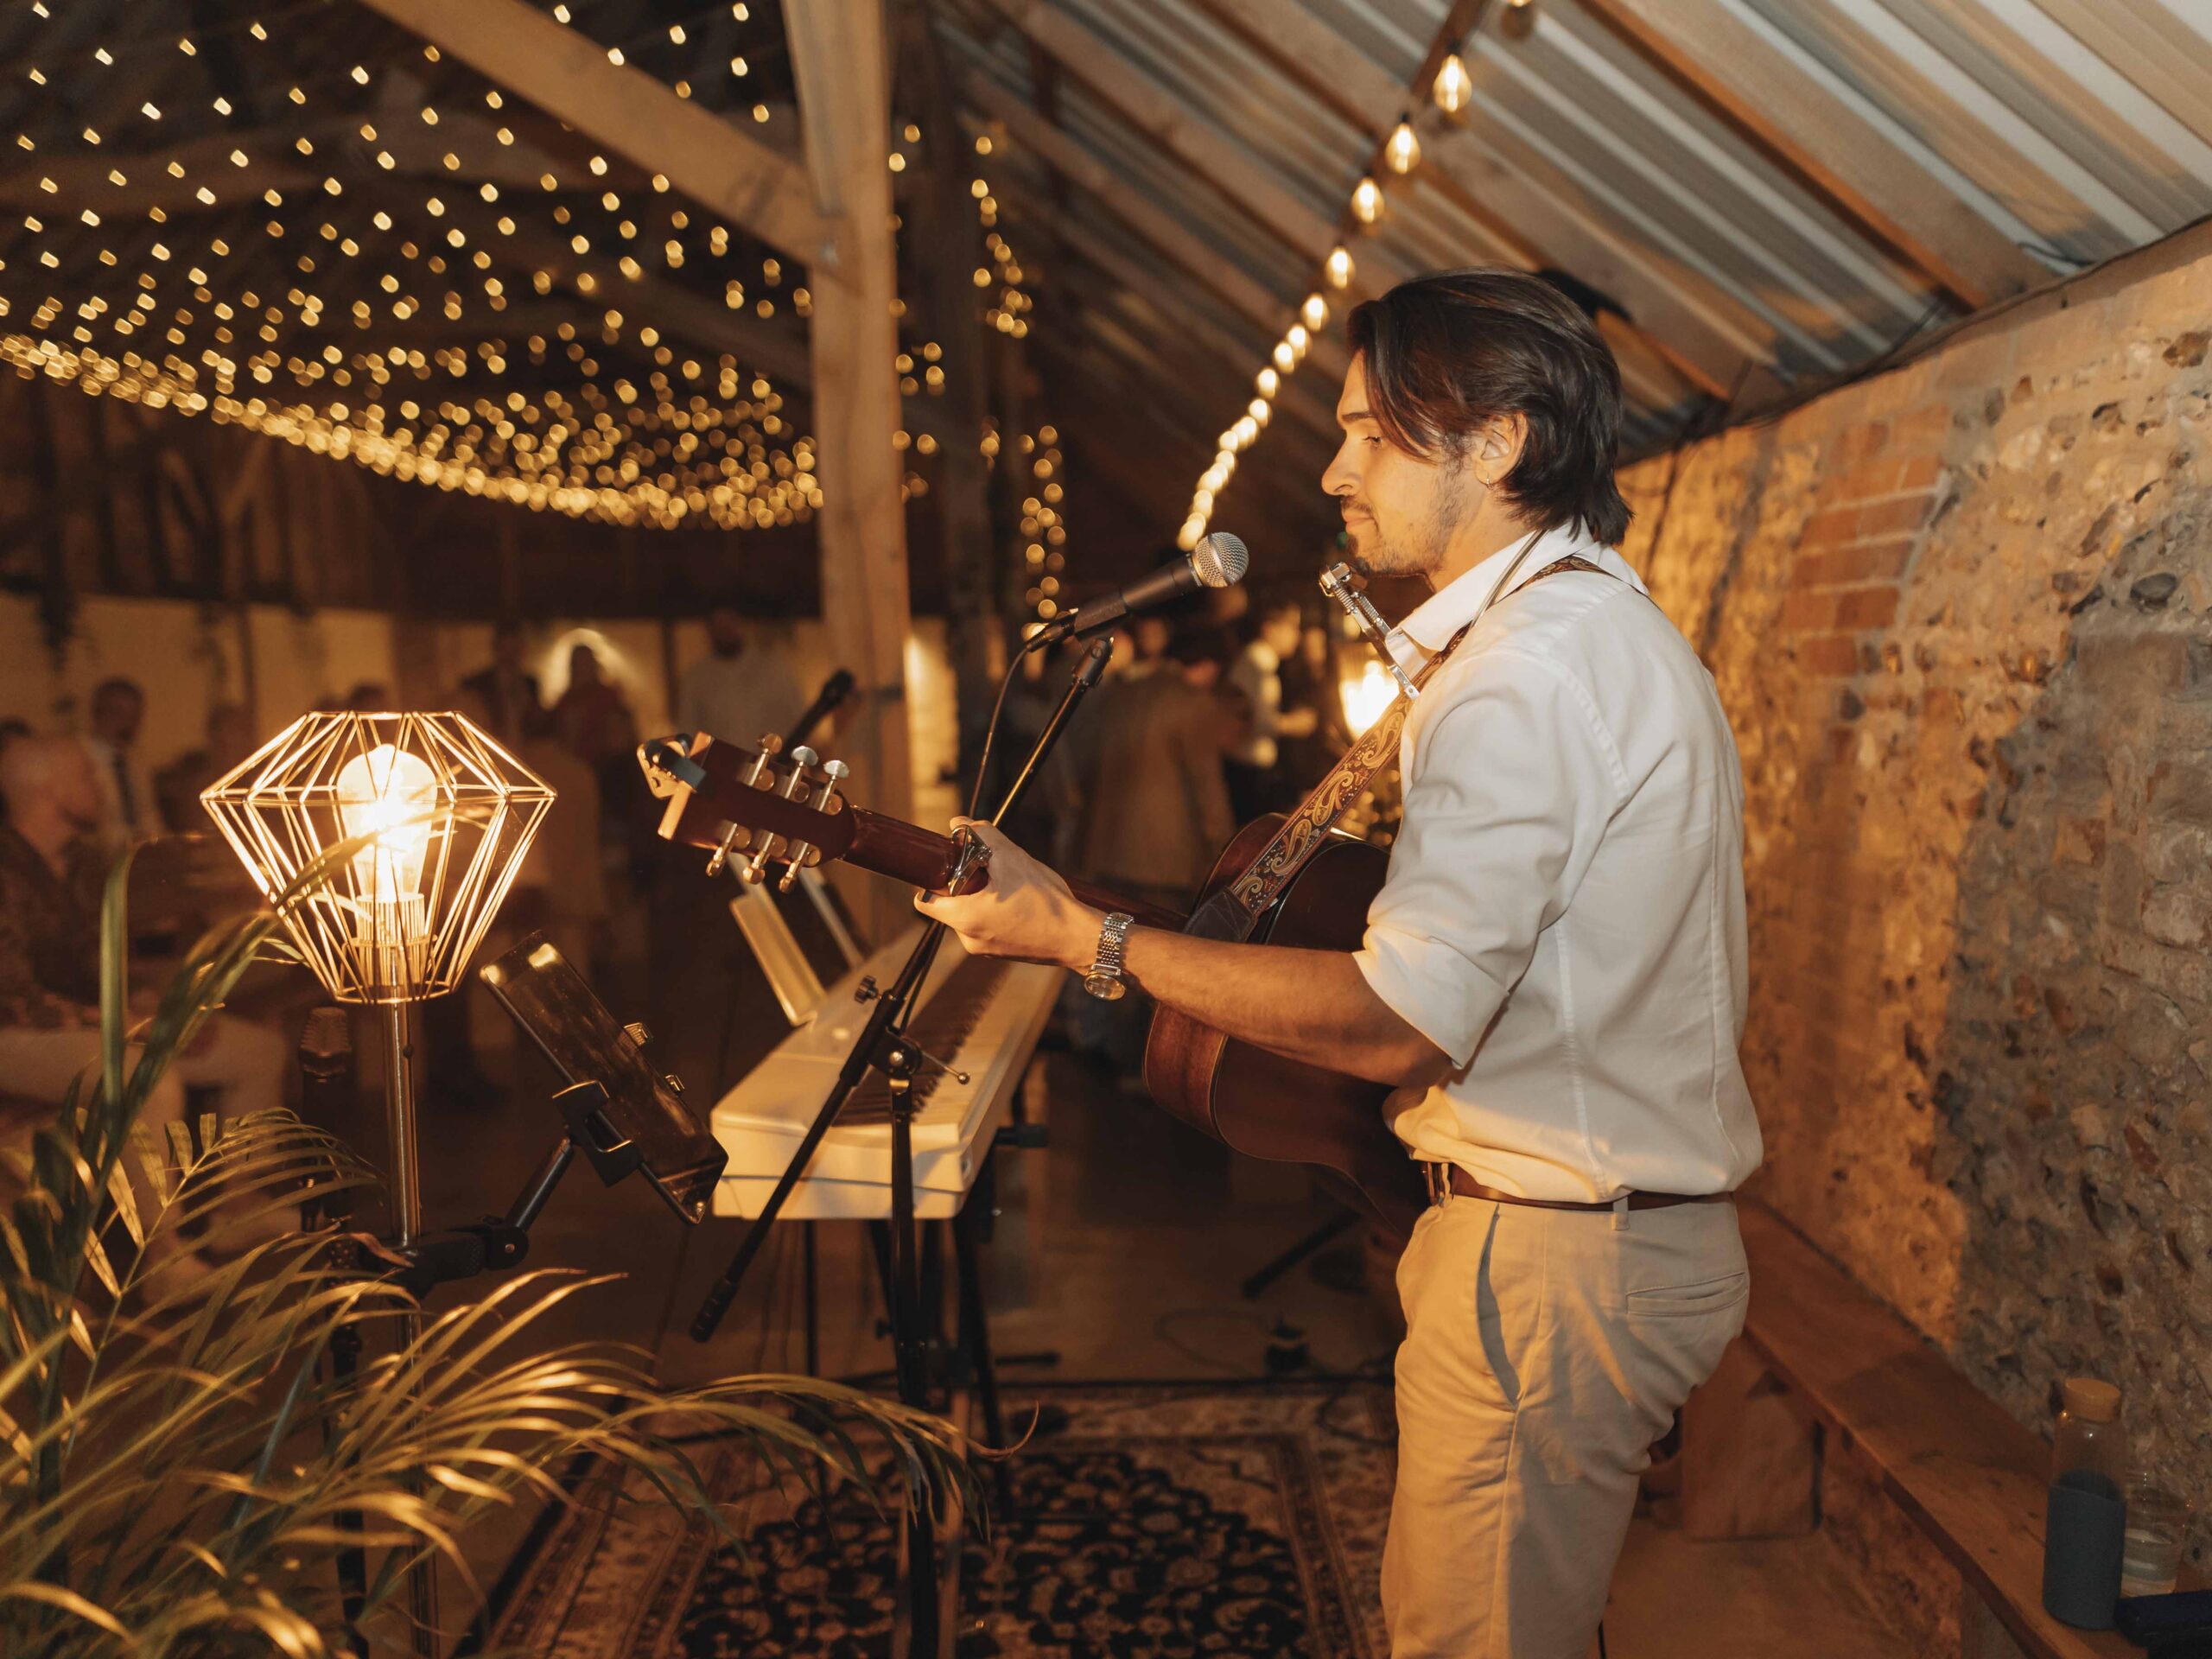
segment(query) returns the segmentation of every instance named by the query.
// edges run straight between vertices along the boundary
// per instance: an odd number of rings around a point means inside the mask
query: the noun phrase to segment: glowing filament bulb
[[[1325,271],[1330,284],[1337,289],[1344,289],[1349,286],[1353,278],[1354,270],[1353,261],[1347,250],[1340,245],[1332,249],[1325,260]]]
[[[1465,64],[1457,53],[1447,56],[1439,69],[1433,88],[1434,100],[1438,106],[1448,114],[1456,115],[1467,107],[1472,98],[1472,82]]]
[[[437,801],[436,779],[427,761],[386,743],[357,756],[339,771],[334,787],[342,834],[346,838],[371,837],[371,842],[351,860],[356,899],[371,906],[400,905],[420,897],[423,875],[434,826],[429,816]]]
[[[1362,225],[1371,226],[1378,223],[1384,215],[1385,205],[1382,190],[1373,177],[1363,177],[1352,193],[1351,204],[1353,213]]]
[[[1326,301],[1319,292],[1307,296],[1300,307],[1300,320],[1310,331],[1318,331],[1325,325],[1329,313]]]
[[[1259,371],[1255,381],[1255,388],[1262,397],[1272,398],[1277,394],[1281,380],[1277,371],[1271,367],[1263,367]]]
[[[1402,119],[1386,142],[1383,152],[1385,161],[1391,171],[1401,175],[1408,175],[1420,162],[1421,151],[1418,139],[1408,120]]]

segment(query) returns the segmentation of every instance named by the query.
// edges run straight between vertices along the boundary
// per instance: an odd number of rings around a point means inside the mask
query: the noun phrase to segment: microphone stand
[[[943,922],[925,920],[921,935],[889,988],[873,994],[873,1006],[827,1096],[735,1253],[726,1273],[709,1291],[690,1329],[695,1342],[710,1339],[784,1205],[851,1095],[872,1069],[885,1073],[890,1093],[892,1272],[887,1300],[899,1398],[906,1405],[926,1409],[929,1388],[926,1332],[914,1231],[912,1148],[912,1083],[924,1064],[941,1064],[905,1036],[906,1023],[948,930]],[[938,1618],[935,1538],[927,1516],[909,1511],[905,1566],[911,1593],[912,1659],[935,1659]],[[1095,640],[1071,679],[1070,685],[989,822],[998,825],[1019,802],[1061,734],[1075,708],[1101,678],[1113,645],[1109,634]]]

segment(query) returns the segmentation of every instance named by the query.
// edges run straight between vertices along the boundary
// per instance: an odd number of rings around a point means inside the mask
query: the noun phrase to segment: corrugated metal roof
[[[1409,270],[1494,261],[1552,265],[1605,293],[1636,327],[1614,328],[1631,403],[1630,442],[1648,449],[1682,429],[1732,361],[1731,392],[1766,398],[1863,365],[1920,331],[1966,313],[1962,283],[1731,105],[1729,78],[1758,71],[1715,56],[1702,86],[1624,21],[1651,0],[1497,0],[1458,47],[1474,84],[1458,141],[1487,177],[1436,176],[1433,160],[1389,189],[1389,215],[1354,245]],[[2011,288],[2151,242],[2212,211],[2212,0],[1708,0],[1813,97],[1832,99],[1956,212],[1987,226],[1985,246],[2012,245]],[[957,0],[947,33],[1003,86],[1033,99],[1031,3],[1077,23],[1171,104],[1178,118],[1332,227],[1372,157],[1376,137],[1224,16],[1231,0]],[[1058,64],[1052,114],[1061,128],[1218,257],[1266,286],[1287,326],[1327,247],[1291,245],[1117,107],[1096,60]],[[1440,118],[1410,85],[1455,10],[1447,0],[1278,0],[1285,19],[1332,30],[1347,64],[1389,76],[1431,129]],[[1082,238],[1121,239],[1140,257],[1155,257],[1128,230],[1087,200],[1077,208]],[[1611,284],[1551,251],[1592,246],[1624,257]],[[1484,223],[1503,178],[1529,210]]]

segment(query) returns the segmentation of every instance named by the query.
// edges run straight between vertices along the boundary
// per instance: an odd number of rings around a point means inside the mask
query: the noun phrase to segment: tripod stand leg
[[[927,1347],[914,1217],[911,1084],[915,1063],[895,1048],[888,1070],[891,1096],[891,1139],[890,1309],[899,1398],[910,1407],[928,1408]],[[906,1659],[936,1659],[939,1650],[939,1599],[934,1519],[926,1503],[911,1503],[906,1513],[904,1565],[911,1618],[904,1652]],[[900,1651],[894,1639],[894,1659]]]
[[[804,1356],[805,1370],[809,1376],[818,1376],[821,1373],[819,1339],[818,1268],[817,1223],[809,1221],[803,1223],[802,1244],[804,1288]]]
[[[965,1205],[952,1218],[958,1289],[957,1320],[959,1344],[971,1363],[988,1442],[994,1450],[1003,1449],[1006,1440],[996,1376],[990,1347],[987,1312],[982,1290],[976,1221]],[[994,1461],[994,1482],[1002,1518],[1011,1518],[1015,1505],[1008,1463],[1002,1459]]]
[[[1360,1215],[1348,1208],[1303,1237],[1243,1281],[1240,1293],[1245,1300],[1256,1300],[1287,1273],[1323,1249],[1345,1231],[1360,1224]]]

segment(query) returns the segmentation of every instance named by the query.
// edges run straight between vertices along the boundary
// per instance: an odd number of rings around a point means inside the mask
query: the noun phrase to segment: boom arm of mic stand
[[[766,1241],[767,1233],[849,1096],[872,1067],[881,1065],[887,1037],[902,1028],[908,1007],[932,965],[946,930],[943,923],[929,920],[893,985],[875,999],[867,1021],[841,1067],[837,1080],[745,1236],[723,1277],[710,1289],[690,1329],[695,1342],[709,1341],[735,1296],[745,1273]],[[1096,640],[1076,671],[1066,691],[991,820],[1000,823],[1020,798],[1058,741],[1075,707],[1099,681],[1112,650],[1110,636]]]

